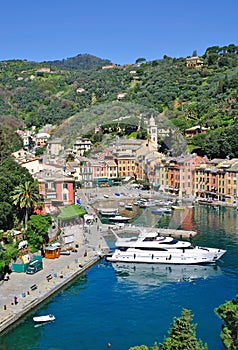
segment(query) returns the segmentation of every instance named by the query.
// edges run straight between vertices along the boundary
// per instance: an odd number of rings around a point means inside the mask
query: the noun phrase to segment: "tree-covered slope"
[[[110,60],[98,58],[98,57],[88,54],[79,54],[79,55],[65,59],[61,60],[48,61],[42,62],[52,67],[56,67],[61,69],[72,70],[85,70],[98,69],[104,66],[111,64]]]
[[[89,55],[79,55],[73,58],[62,61],[37,63],[24,61],[8,61],[0,62],[0,115],[10,115],[22,119],[27,127],[34,125],[39,127],[48,123],[60,125],[73,116],[78,115],[83,118],[83,110],[102,105],[106,107],[107,103],[115,103],[120,92],[125,96],[120,100],[119,104],[129,103],[149,109],[153,109],[158,116],[163,115],[181,130],[197,124],[213,129],[229,127],[236,122],[238,106],[237,92],[238,80],[238,63],[237,46],[229,45],[225,47],[215,46],[207,49],[203,56],[204,64],[202,68],[187,68],[186,63],[186,58],[172,58],[166,56],[162,59],[123,67],[119,65],[112,69],[98,69],[98,63],[109,63]],[[87,123],[99,124],[98,115],[94,115]],[[103,106],[97,108],[101,111],[100,124],[104,116]],[[81,70],[78,61],[83,59],[87,62],[81,66],[85,69]],[[84,70],[94,65],[91,61],[96,62],[95,69]],[[85,125],[84,118],[80,122]]]

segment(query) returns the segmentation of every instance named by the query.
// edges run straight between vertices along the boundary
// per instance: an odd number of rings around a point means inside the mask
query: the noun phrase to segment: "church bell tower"
[[[149,147],[154,150],[157,150],[158,148],[157,140],[158,136],[158,130],[153,116],[151,116],[151,117],[148,124],[147,132],[149,135],[150,136]]]

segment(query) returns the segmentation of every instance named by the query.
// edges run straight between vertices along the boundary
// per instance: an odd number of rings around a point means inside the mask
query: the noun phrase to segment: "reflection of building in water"
[[[165,283],[195,282],[202,279],[203,280],[214,277],[219,276],[223,273],[218,265],[178,265],[156,264],[146,264],[140,263],[138,264],[118,262],[116,263],[112,263],[112,267],[114,268],[118,282],[121,283],[127,282],[125,283],[131,282],[136,284],[136,288],[140,287],[144,288],[154,286],[160,286]]]
[[[238,217],[236,208],[228,207],[213,206],[205,205],[195,205],[193,212],[193,219],[195,228],[200,227],[212,228],[213,232],[217,230],[221,232],[223,231],[228,232],[232,232],[236,233],[238,229]]]
[[[185,210],[181,211],[177,211],[174,213],[173,214],[173,218],[172,216],[171,221],[175,220],[176,215],[177,216],[179,220],[178,219],[178,223],[177,227],[183,230],[194,231],[195,231],[192,218],[193,218],[193,208],[185,208]]]

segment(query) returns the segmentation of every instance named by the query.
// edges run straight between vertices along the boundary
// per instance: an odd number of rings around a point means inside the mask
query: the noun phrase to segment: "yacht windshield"
[[[179,241],[175,239],[171,240],[173,241],[165,242],[167,241],[163,242],[163,241],[159,244],[164,245],[162,244],[169,245],[173,245],[177,243]]]

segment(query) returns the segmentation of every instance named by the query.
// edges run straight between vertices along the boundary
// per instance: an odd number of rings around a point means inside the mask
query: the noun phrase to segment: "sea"
[[[172,325],[174,317],[180,317],[183,308],[189,309],[193,317],[193,322],[196,326],[196,334],[198,339],[207,344],[209,350],[225,350],[220,338],[221,327],[223,323],[215,311],[218,306],[236,297],[238,290],[238,217],[236,208],[216,208],[206,205],[195,205],[194,207],[173,211],[171,215],[153,215],[151,208],[141,209],[137,208],[133,224],[198,231],[197,235],[192,239],[195,244],[226,249],[227,253],[215,265],[195,266],[136,264],[130,264],[110,263],[102,260],[73,282],[26,316],[0,336],[0,350],[74,350],[78,349],[91,350],[104,350],[110,348],[116,350],[127,350],[131,347],[138,345],[152,346],[155,342],[162,343]],[[56,316],[56,320],[50,324],[35,325],[31,317],[50,313]],[[108,235],[107,240],[110,247],[114,248],[114,238]]]

